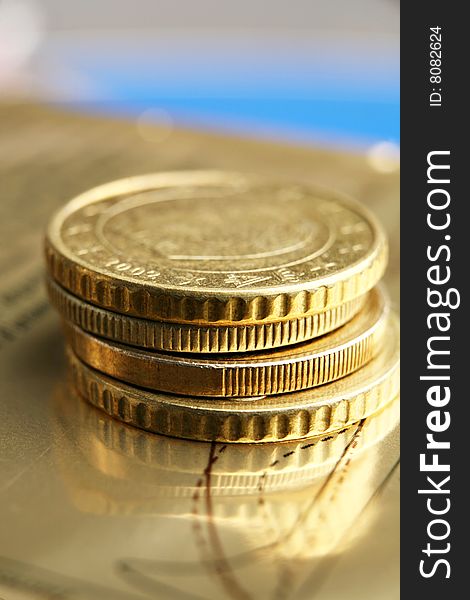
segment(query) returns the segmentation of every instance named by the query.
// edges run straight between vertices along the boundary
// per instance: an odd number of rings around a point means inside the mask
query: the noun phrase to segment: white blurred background
[[[399,120],[399,2],[395,0],[240,0],[233,2],[210,0],[134,0],[130,2],[115,0],[0,0],[0,99],[57,103],[79,110],[128,115],[144,125],[149,121],[157,121],[170,128],[179,124],[303,142],[367,149],[371,154],[395,156],[398,152]]]

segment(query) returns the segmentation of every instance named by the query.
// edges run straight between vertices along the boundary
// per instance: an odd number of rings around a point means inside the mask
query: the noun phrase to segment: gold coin
[[[84,300],[116,312],[154,320],[199,324],[238,324],[295,319],[326,310],[357,298],[373,287],[381,277],[386,263],[387,247],[382,229],[364,207],[350,199],[305,185],[281,184],[239,174],[195,171],[164,173],[124,179],[94,189],[76,198],[58,212],[49,227],[46,243],[46,255],[50,274],[63,287]]]
[[[367,418],[368,426],[361,429],[365,435],[356,436],[358,423],[332,433],[302,441],[295,441],[272,444],[245,444],[217,445],[214,454],[219,459],[211,462],[212,444],[168,437],[147,432],[120,422],[85,402],[71,386],[63,382],[54,395],[54,410],[57,434],[69,447],[64,467],[70,463],[70,454],[75,450],[78,459],[73,463],[86,464],[88,473],[83,474],[89,485],[93,478],[91,467],[113,480],[131,481],[138,491],[152,485],[154,497],[191,497],[200,487],[200,478],[211,463],[211,496],[230,496],[261,493],[284,490],[307,486],[319,477],[331,472],[352,441],[356,442],[356,454],[380,442],[398,424],[399,404],[398,396],[383,408]]]
[[[397,319],[392,316],[389,321],[386,332],[387,343],[375,357],[363,368],[348,376],[323,386],[295,393],[235,400],[229,399],[215,401],[208,399],[155,393],[133,387],[105,375],[86,365],[69,349],[67,353],[73,379],[80,394],[92,404],[122,421],[146,430],[177,437],[209,441],[234,442],[263,442],[302,439],[341,429],[370,415],[384,406],[399,393],[399,333]]]
[[[369,294],[363,310],[344,326],[320,338],[294,346],[257,353],[246,353],[238,355],[198,355],[192,356],[152,352],[118,344],[91,335],[76,326],[66,323],[65,328],[68,339],[77,356],[88,365],[110,376],[143,388],[185,395],[225,397],[241,397],[284,393],[321,385],[344,376],[358,369],[369,361],[381,345],[388,315],[388,303],[380,290],[374,289]]]
[[[69,293],[48,277],[47,284],[50,300],[64,318],[90,333],[125,344],[155,350],[161,350],[177,352],[198,352],[211,353],[255,351],[291,345],[320,336],[336,329],[351,319],[364,306],[366,295],[362,296],[326,311],[290,320],[240,325],[213,325],[199,326],[148,320],[116,313],[85,302]]]

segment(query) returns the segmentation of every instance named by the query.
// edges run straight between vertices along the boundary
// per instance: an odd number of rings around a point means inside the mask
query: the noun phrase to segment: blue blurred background
[[[392,0],[297,0],[291,3],[275,0],[240,0],[236,3],[210,0],[137,0],[125,3],[118,0],[82,0],[76,3],[59,0],[0,0],[0,76],[1,96],[63,104],[80,110],[127,115],[142,123],[156,121],[168,127],[180,125],[317,144],[363,148],[384,144],[390,149],[399,147],[399,3]]]

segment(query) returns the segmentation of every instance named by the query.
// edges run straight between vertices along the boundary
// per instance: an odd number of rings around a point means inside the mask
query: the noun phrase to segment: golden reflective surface
[[[375,172],[361,156],[259,143],[190,132],[173,132],[163,145],[143,140],[135,124],[68,115],[36,107],[0,107],[0,154],[1,196],[0,365],[1,399],[0,440],[0,598],[11,600],[58,598],[105,600],[154,598],[167,600],[246,598],[301,599],[398,598],[398,494],[396,404],[389,405],[375,421],[367,419],[355,429],[304,449],[308,442],[245,446],[199,443],[165,438],[127,427],[77,399],[67,383],[63,345],[57,317],[48,305],[43,284],[41,236],[51,213],[67,198],[99,183],[122,176],[162,169],[215,168],[248,169],[326,185],[360,198],[372,207],[389,231],[392,261],[385,280],[397,302],[397,175]]]
[[[254,446],[238,446],[177,440],[140,431],[115,421],[83,402],[65,380],[58,383],[47,405],[50,446],[10,490],[10,501],[16,499],[3,529],[10,551],[5,560],[0,560],[0,573],[5,587],[25,591],[30,584],[51,594],[59,588],[59,598],[131,598],[140,593],[149,598],[311,598],[313,589],[317,595],[328,569],[366,542],[373,530],[382,495],[390,494],[397,463],[396,428],[399,407],[397,398],[377,415],[346,431],[301,443]],[[36,575],[30,571],[27,558],[43,568]]]

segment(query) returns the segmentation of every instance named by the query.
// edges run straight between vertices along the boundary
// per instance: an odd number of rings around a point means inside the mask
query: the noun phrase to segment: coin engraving
[[[272,320],[322,311],[354,299],[368,291],[382,275],[386,260],[386,243],[382,231],[361,206],[347,199],[307,186],[274,183],[256,178],[217,172],[159,174],[134,178],[97,188],[71,202],[54,219],[48,233],[47,253],[51,275],[68,290],[99,306],[147,318],[183,322]]]
[[[253,193],[245,192],[207,199],[203,190],[190,199],[178,197],[177,190],[174,198],[161,201],[157,191],[146,192],[116,205],[109,215],[104,215],[96,227],[106,243],[118,253],[130,253],[135,259],[170,261],[174,266],[192,264],[197,268],[226,270],[228,262],[236,261],[235,268],[241,271],[244,261],[247,268],[265,259],[285,261],[286,257],[300,251],[308,244],[314,244],[321,248],[328,240],[328,230],[321,218],[306,220],[300,206],[289,205],[276,200],[275,192],[268,190],[259,190],[254,204]],[[209,263],[206,267],[199,263]]]

